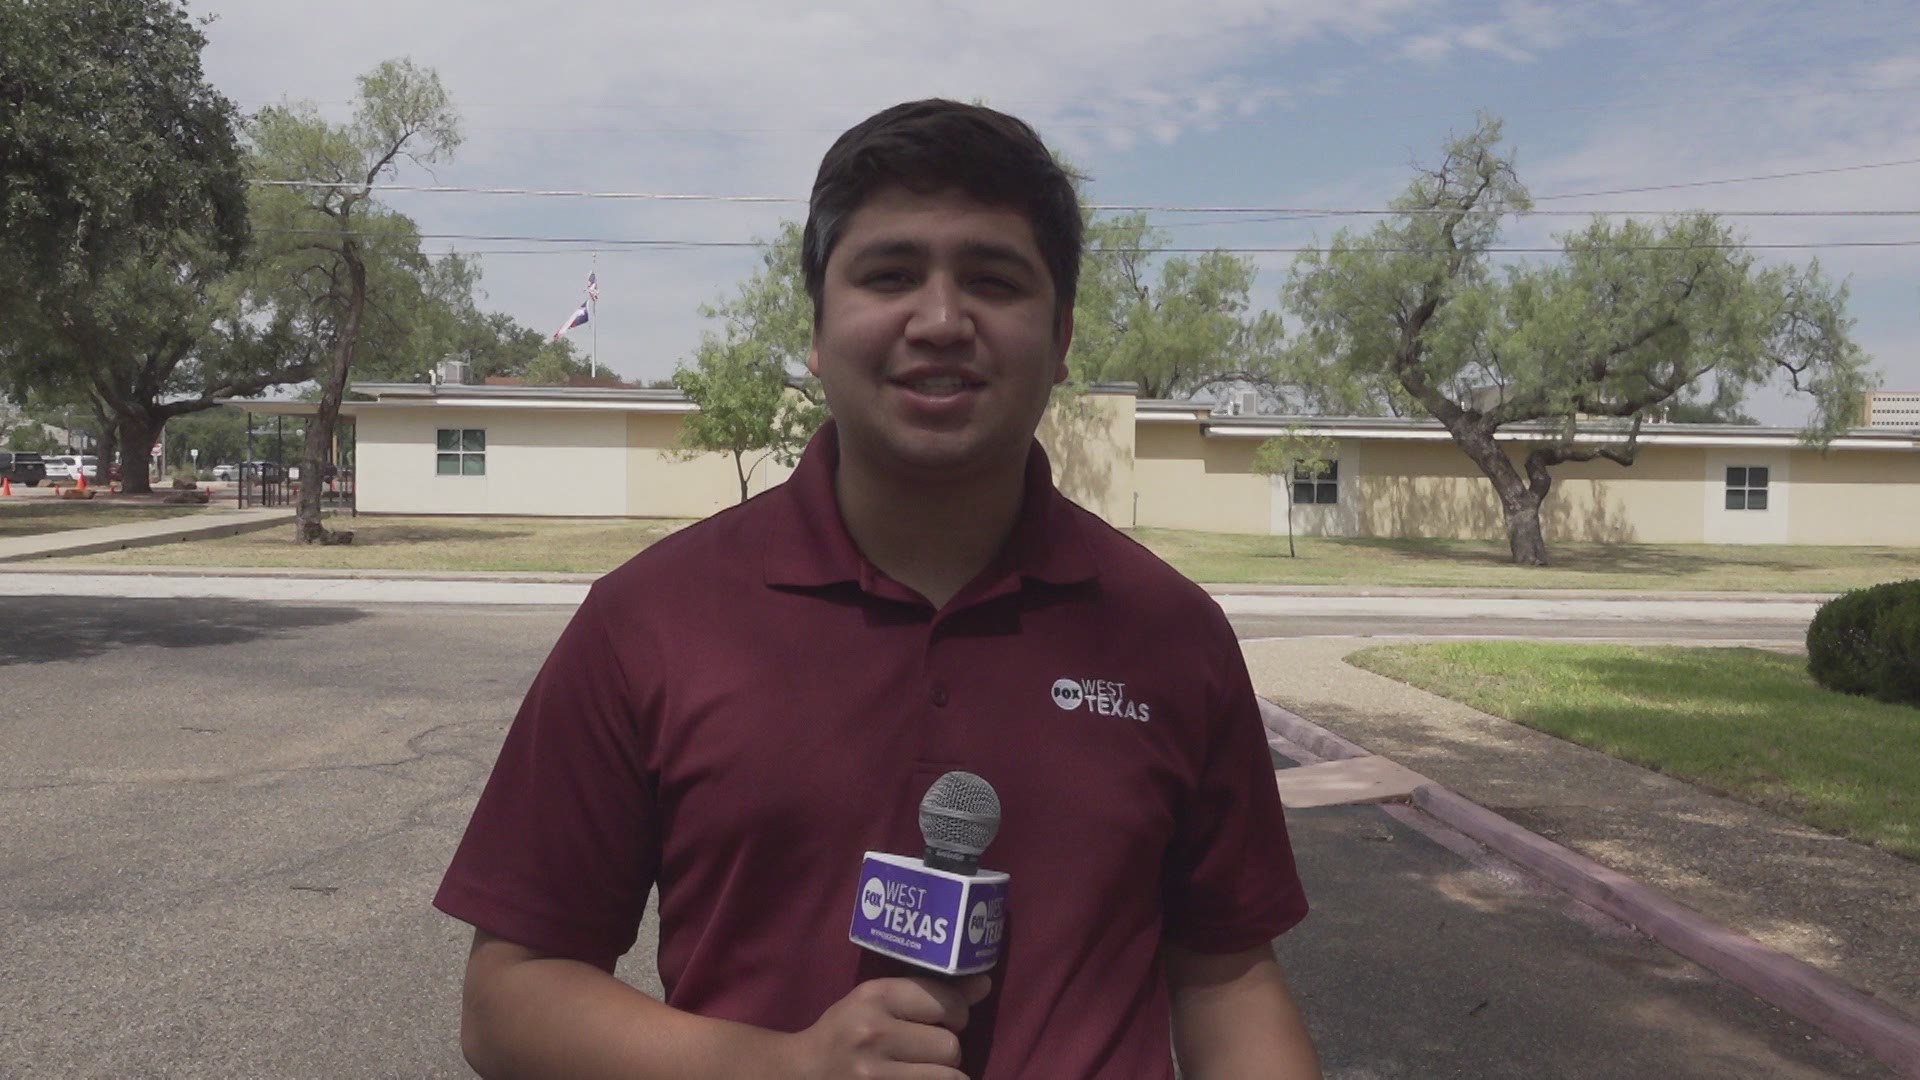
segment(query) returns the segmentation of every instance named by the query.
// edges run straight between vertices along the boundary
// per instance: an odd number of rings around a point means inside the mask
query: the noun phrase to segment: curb
[[[1413,790],[1411,805],[1528,870],[1584,904],[1624,924],[1774,1006],[1886,1064],[1900,1076],[1920,1080],[1920,1022],[1856,988],[1800,960],[1714,922],[1689,907],[1608,867],[1529,831],[1439,785],[1429,783]],[[1262,717],[1269,732],[1331,761],[1372,755],[1363,748],[1265,699],[1260,700]]]
[[[1751,603],[1816,604],[1830,600],[1841,594],[1830,592],[1663,591],[1571,588],[1422,587],[1201,583],[1201,587],[1212,596],[1318,596],[1419,599],[1424,598],[1619,601],[1709,601],[1732,600]]]

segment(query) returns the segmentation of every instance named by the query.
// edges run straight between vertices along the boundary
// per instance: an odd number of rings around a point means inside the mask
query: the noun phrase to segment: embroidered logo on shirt
[[[1077,680],[1063,678],[1055,681],[1051,692],[1054,703],[1064,711],[1074,711],[1082,708],[1099,715],[1118,717],[1148,722],[1150,708],[1147,704],[1128,699],[1125,683],[1094,679]]]

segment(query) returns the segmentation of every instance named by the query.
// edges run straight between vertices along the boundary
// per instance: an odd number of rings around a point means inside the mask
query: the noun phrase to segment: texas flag
[[[566,323],[554,333],[554,339],[558,340],[567,332],[574,328],[589,323],[589,303],[583,302]]]

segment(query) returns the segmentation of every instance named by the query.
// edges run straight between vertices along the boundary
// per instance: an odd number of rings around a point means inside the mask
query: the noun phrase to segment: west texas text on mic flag
[[[583,302],[570,318],[560,329],[555,332],[554,337],[557,340],[570,330],[576,327],[586,324],[589,320],[589,303]]]

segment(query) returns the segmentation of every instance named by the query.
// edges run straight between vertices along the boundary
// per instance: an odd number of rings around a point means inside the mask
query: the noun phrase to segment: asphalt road
[[[0,1076],[318,1077],[466,1075],[457,1048],[458,977],[468,932],[427,905],[518,700],[568,613],[556,608],[276,605],[244,600],[0,599],[0,988]],[[1334,1077],[1791,1077],[1883,1075],[1870,1064],[1628,931],[1598,919],[1497,864],[1467,860],[1381,809],[1298,812],[1293,837],[1317,913],[1279,943]],[[656,993],[650,926],[621,973]],[[1276,629],[1254,621],[1241,631],[1261,636]]]

